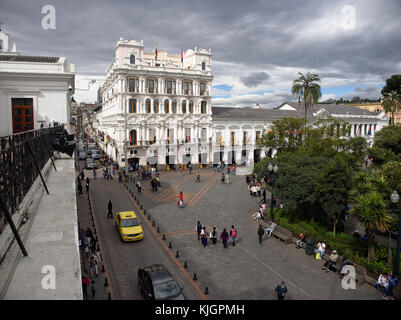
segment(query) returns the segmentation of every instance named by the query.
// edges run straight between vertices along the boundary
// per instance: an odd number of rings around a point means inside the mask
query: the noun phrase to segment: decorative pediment
[[[323,119],[331,117],[331,115],[328,111],[323,108],[322,108],[317,111],[317,112],[313,114],[316,118]]]

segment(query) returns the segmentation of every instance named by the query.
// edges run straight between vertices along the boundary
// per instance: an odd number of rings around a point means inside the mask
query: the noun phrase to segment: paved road
[[[137,269],[148,264],[157,263],[165,264],[180,285],[185,285],[184,294],[190,299],[201,299],[202,295],[193,286],[190,280],[179,266],[175,263],[174,256],[167,247],[159,238],[153,229],[142,216],[142,219],[145,236],[142,241],[129,243],[123,243],[116,228],[113,219],[107,219],[107,204],[110,199],[113,204],[113,212],[132,210],[138,213],[140,211],[134,203],[132,198],[122,188],[116,180],[117,179],[107,181],[101,178],[92,181],[91,190],[92,204],[96,217],[97,231],[101,242],[109,273],[112,288],[115,295],[115,299],[143,299],[137,285]]]

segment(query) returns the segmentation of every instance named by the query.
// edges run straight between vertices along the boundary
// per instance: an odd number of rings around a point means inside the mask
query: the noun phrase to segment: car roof
[[[134,211],[121,211],[123,212],[119,212],[116,214],[120,215],[121,218],[133,218],[137,217]]]
[[[156,283],[160,283],[172,280],[176,281],[175,280],[165,266],[160,264],[152,264],[154,265],[149,265],[142,268],[143,270],[147,272],[155,284]]]

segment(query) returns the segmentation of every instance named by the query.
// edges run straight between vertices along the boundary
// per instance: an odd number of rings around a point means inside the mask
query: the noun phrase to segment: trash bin
[[[313,255],[314,253],[314,241],[312,240],[306,240],[306,246],[305,251],[306,255]]]

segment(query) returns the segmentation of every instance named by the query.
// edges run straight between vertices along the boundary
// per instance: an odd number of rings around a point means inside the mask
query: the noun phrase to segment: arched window
[[[154,100],[153,112],[155,113],[159,113],[159,102],[158,100]]]
[[[202,70],[205,70],[206,68],[206,62],[202,62],[202,65],[201,63]]]
[[[189,113],[192,114],[193,114],[194,110],[193,109],[193,101],[190,101],[189,104]]]
[[[164,103],[164,111],[167,115],[169,112],[169,100],[166,99]]]
[[[135,64],[135,55],[131,54],[130,57],[130,64]]]
[[[133,146],[137,145],[137,131],[135,130],[131,130],[130,133],[129,138],[130,136],[130,145]]]
[[[174,100],[172,102],[172,113],[175,114],[177,113],[177,102],[178,101]]]
[[[3,49],[3,40],[0,40],[0,51],[4,50]]]
[[[145,103],[146,111],[146,113],[151,113],[151,103],[150,99],[147,99]]]
[[[207,112],[207,102],[205,101],[201,101],[201,112],[202,114],[206,114]]]
[[[186,107],[186,100],[185,100],[183,101],[182,102],[182,113],[185,114],[187,112]]]

